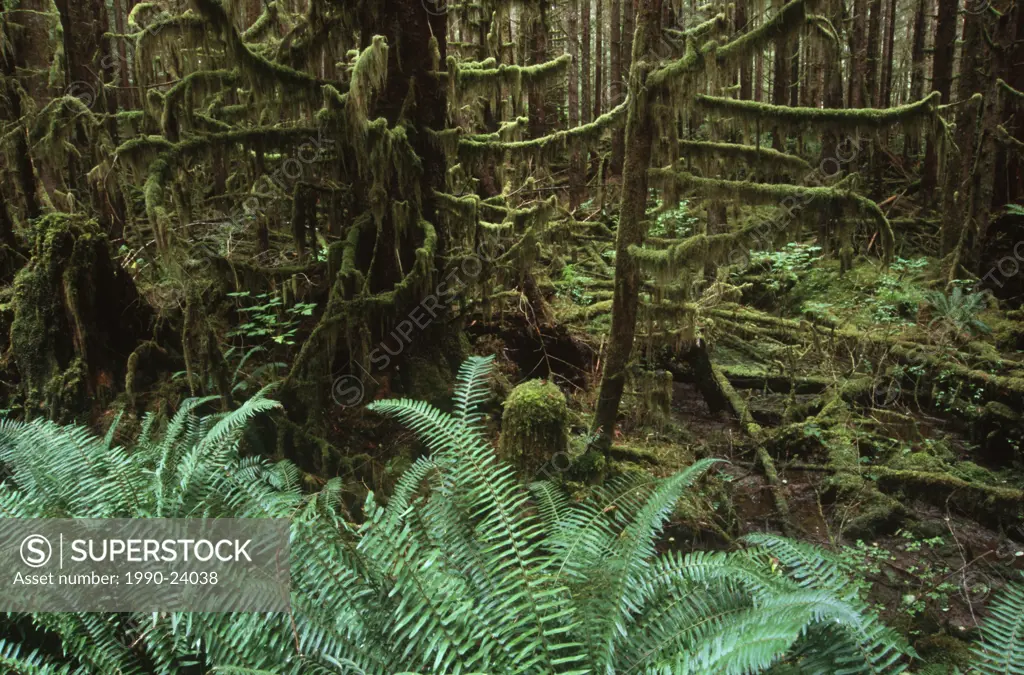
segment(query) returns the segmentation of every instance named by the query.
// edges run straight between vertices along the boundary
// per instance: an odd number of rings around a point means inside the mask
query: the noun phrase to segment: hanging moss
[[[349,117],[348,124],[359,136],[367,124],[371,103],[375,94],[383,90],[386,84],[388,57],[388,47],[386,39],[379,35],[373,38],[371,45],[361,52],[352,67],[346,104]]]
[[[629,247],[629,253],[636,260],[643,270],[654,276],[657,283],[664,285],[673,282],[681,269],[704,267],[708,246],[708,237],[702,234],[684,240],[667,248],[659,250],[634,246]]]
[[[195,97],[209,91],[213,88],[235,83],[238,78],[238,72],[234,70],[201,70],[190,73],[180,80],[166,92],[163,98],[163,105],[161,117],[161,127],[165,135],[177,136],[178,132],[177,123],[180,108],[181,117],[191,125]]]
[[[256,53],[241,37],[222,6],[217,0],[193,0],[193,3],[205,21],[200,20],[205,30],[213,29],[226,43],[228,52],[248,80],[251,89],[258,94],[269,90],[277,91],[281,89],[294,94],[300,94],[314,100],[319,99],[321,87],[328,84],[343,86],[338,83],[326,81],[298,70],[270,60]]]
[[[515,387],[505,402],[500,443],[500,451],[503,457],[532,476],[560,453],[566,453],[568,448],[568,411],[565,396],[554,383],[543,380],[531,380]]]
[[[671,419],[671,408],[673,393],[673,378],[671,372],[643,370],[631,373],[631,384],[639,402],[642,424],[650,425],[657,429],[664,429]]]

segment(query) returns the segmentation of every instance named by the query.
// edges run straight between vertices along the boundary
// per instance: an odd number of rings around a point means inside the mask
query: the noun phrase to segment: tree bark
[[[865,107],[865,99],[867,43],[867,21],[868,17],[867,0],[853,0],[853,21],[850,35],[851,55],[850,81],[848,98],[850,107],[855,108]]]
[[[739,73],[740,81],[739,98],[742,100],[750,100],[752,96],[752,85],[751,60],[748,54],[741,60]],[[748,30],[748,10],[749,0],[738,0],[736,4],[735,21],[735,29],[738,31],[744,31]]]
[[[567,30],[568,34],[566,37],[572,62],[569,69],[568,80],[568,121],[570,129],[580,125],[581,119],[580,92],[581,52],[581,43],[579,15],[579,0],[570,0]],[[574,146],[571,151],[569,173],[569,190],[570,208],[574,209],[581,203],[584,184],[584,166],[580,152]]]
[[[927,28],[927,8],[928,0],[917,0],[917,7],[915,11],[911,57],[912,63],[910,97],[911,101],[920,100],[923,96],[927,64],[925,50],[925,39]],[[917,133],[908,133],[906,138],[904,155],[909,158],[917,155],[920,150],[920,140]]]
[[[612,109],[621,103],[624,97],[622,58],[622,0],[611,0],[610,35],[610,100],[609,104]],[[623,159],[623,138],[618,132],[612,133],[611,154],[609,165],[609,172],[614,175],[621,174]],[[633,0],[625,0],[628,5]]]
[[[944,105],[950,103],[951,99],[954,52],[958,17],[956,3],[937,0],[938,11],[935,35],[935,44],[933,62],[932,88],[941,93]],[[929,142],[926,152],[922,176],[922,193],[925,197],[921,202],[927,205],[934,202],[928,198],[937,186],[939,170],[938,163],[938,154],[934,143]]]
[[[867,105],[871,107],[878,107],[881,99],[878,89],[881,45],[881,30],[882,0],[871,0],[868,30],[867,60],[865,80],[866,100]]]
[[[591,65],[591,0],[580,0],[581,4],[580,16],[581,22],[581,54],[580,58],[581,78],[581,120],[588,123],[591,119],[592,110]]]
[[[884,50],[882,60],[880,107],[890,107],[892,103],[892,77],[894,61],[894,42],[897,0],[888,0],[886,17]]]
[[[604,34],[603,9],[606,0],[596,0],[596,12],[594,32],[595,36],[594,100],[592,120],[602,115],[602,103],[604,87],[604,73],[603,66],[604,42],[603,38]]]
[[[789,93],[792,70],[792,43],[790,39],[776,41],[774,54],[773,69],[773,77],[772,104],[782,106],[789,104]],[[780,128],[776,127],[773,131],[773,148],[781,152],[785,150],[785,139]],[[775,0],[776,11],[783,6],[782,0]]]
[[[530,86],[528,94],[528,123],[530,134],[535,137],[547,135],[550,126],[547,118],[545,88],[542,83],[535,83]],[[547,2],[541,2],[539,7],[537,16],[533,18],[531,33],[531,63],[535,65],[547,61],[547,45],[548,33]]]
[[[623,6],[620,58],[622,73],[630,74],[630,82],[632,82],[631,66],[633,53],[633,44],[636,21],[636,0],[622,0]],[[617,175],[623,173],[625,130],[621,127],[615,130],[613,137],[611,168],[612,173]],[[626,93],[626,89],[621,89],[616,105],[624,100]]]
[[[640,0],[639,12],[630,69],[630,87],[633,97],[629,107],[626,128],[622,199],[616,243],[616,264],[611,329],[592,432],[598,436],[598,446],[607,454],[613,437],[635,334],[641,271],[629,251],[630,246],[642,244],[645,234],[644,223],[648,192],[648,174],[654,137],[654,126],[649,111],[648,93],[643,85],[651,66],[651,58],[659,39],[662,0]]]

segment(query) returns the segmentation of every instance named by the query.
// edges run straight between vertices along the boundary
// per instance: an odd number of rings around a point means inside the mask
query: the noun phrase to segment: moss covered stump
[[[53,213],[35,222],[30,262],[15,276],[11,298],[10,353],[18,377],[27,417],[41,414],[58,421],[68,421],[115,398],[117,385],[124,382],[126,362],[140,340],[149,330],[150,312],[141,301],[131,279],[110,256],[107,239],[94,221],[70,214]]]
[[[530,475],[535,475],[557,455],[566,455],[568,444],[567,424],[568,420],[568,410],[565,396],[554,383],[543,380],[531,380],[515,387],[505,402],[501,428],[500,451],[503,458]]]

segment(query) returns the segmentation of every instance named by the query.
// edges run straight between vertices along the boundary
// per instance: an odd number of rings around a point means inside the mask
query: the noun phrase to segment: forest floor
[[[924,661],[941,673],[964,660],[991,594],[1024,570],[1024,484],[1020,400],[1024,390],[1024,318],[965,288],[951,292],[934,282],[938,260],[905,252],[889,267],[863,256],[847,272],[815,246],[796,242],[759,254],[721,281],[716,295],[699,297],[685,318],[641,316],[634,352],[637,365],[627,386],[614,446],[602,476],[637,471],[666,475],[704,456],[729,461],[680,506],[665,544],[683,549],[728,547],[748,532],[775,531],[826,546],[865,584],[865,592],[890,624],[907,634]],[[571,263],[555,254],[538,263],[537,284],[549,305],[551,320],[538,324],[517,293],[466,318],[468,346],[473,353],[497,356],[498,374],[490,417],[497,438],[502,401],[514,385],[533,378],[552,379],[566,393],[570,406],[570,455],[584,455],[610,318],[610,255],[598,245]],[[368,489],[384,489],[420,451],[412,436],[354,408],[334,421],[342,473]],[[419,364],[403,378],[417,385],[403,394],[444,405],[448,391],[434,364]],[[724,376],[729,392],[700,374],[702,358]],[[587,483],[570,474],[561,475],[571,490],[587,490]],[[773,464],[774,480],[767,479],[763,457]],[[660,292],[648,285],[648,303]]]
[[[982,303],[969,290],[937,295],[929,273],[938,262],[925,257],[899,258],[887,269],[864,257],[845,274],[816,247],[797,243],[753,258],[751,266],[729,280],[743,297],[704,306],[694,328],[759,428],[753,437],[731,406],[716,405],[679,349],[636,342],[641,368],[672,372],[670,407],[653,402],[648,382],[636,378],[623,403],[623,419],[609,470],[669,473],[700,457],[719,457],[730,461],[680,512],[668,544],[685,548],[726,546],[747,532],[776,531],[827,546],[866,583],[868,595],[888,621],[908,635],[926,663],[933,660],[937,673],[966,659],[966,639],[974,636],[991,593],[1024,570],[1024,480],[1020,471],[1022,426],[1019,411],[1012,408],[1024,369],[1020,322],[991,303]],[[607,293],[591,290],[595,266],[565,266],[551,285],[549,297],[562,324],[531,351],[520,344],[477,342],[486,353],[504,352],[509,376],[553,376],[569,393],[579,416],[576,443],[581,444],[596,393],[596,376],[608,323]],[[768,483],[755,451],[766,447],[778,474],[775,489]],[[780,516],[777,494],[786,501],[789,517]],[[590,356],[584,363],[571,363],[567,354]],[[529,326],[521,330],[543,335],[547,327]],[[516,325],[515,316],[498,320]]]

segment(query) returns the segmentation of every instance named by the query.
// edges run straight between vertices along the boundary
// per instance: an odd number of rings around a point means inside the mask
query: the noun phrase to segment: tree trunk
[[[592,94],[591,77],[591,0],[581,0],[581,54],[580,58],[581,78],[581,95],[582,99],[581,120],[588,123],[591,119],[592,107],[591,98]]]
[[[788,54],[790,75],[789,88],[789,105],[795,107],[799,106],[800,84],[800,59],[801,41],[799,36],[794,36],[790,41]]]
[[[568,46],[568,52],[572,61],[569,67],[568,76],[568,94],[567,98],[568,112],[568,123],[570,128],[578,126],[580,121],[579,91],[580,77],[580,48],[579,21],[579,0],[570,0],[567,21],[567,32],[566,39]]]
[[[631,70],[634,34],[636,22],[636,0],[622,0],[623,5],[622,28],[621,39],[622,43],[620,51],[621,71],[628,74],[632,77]],[[625,130],[621,127],[615,130],[613,137],[611,168],[612,173],[617,175],[622,173],[623,169],[624,155]],[[617,104],[624,100],[626,93],[626,89],[621,89]]]
[[[654,127],[649,111],[648,94],[643,85],[650,67],[649,59],[659,41],[662,0],[641,0],[630,69],[630,89],[633,95],[629,108],[626,127],[622,199],[616,243],[615,283],[610,336],[592,432],[599,435],[598,446],[607,453],[613,437],[635,334],[641,271],[629,251],[630,246],[642,244],[645,234],[644,224],[648,192],[648,174],[654,137]]]
[[[550,125],[546,112],[546,104],[545,87],[543,83],[535,83],[530,85],[528,95],[528,106],[529,130],[531,135],[537,137],[547,135]],[[539,64],[547,61],[547,44],[548,34],[547,3],[540,3],[538,14],[532,21],[530,50],[531,52],[531,64]]]
[[[572,62],[569,69],[568,80],[568,122],[570,129],[579,126],[581,121],[580,93],[581,51],[581,42],[579,20],[579,0],[570,0],[567,30],[568,34],[566,37]],[[581,203],[584,184],[584,166],[580,152],[574,146],[571,151],[569,173],[569,188],[570,208],[574,209]]]
[[[973,221],[972,186],[981,131],[979,121],[983,113],[979,106],[972,103],[966,103],[957,110],[956,125],[956,144],[958,152],[949,172],[944,193],[943,223],[941,237],[941,251],[943,255],[960,250],[960,259],[964,258],[964,243],[970,248],[967,236],[978,224]],[[984,36],[985,28],[983,17],[975,13],[966,13],[964,19],[958,83],[958,99],[965,102],[976,93],[982,93],[986,90],[984,66],[988,51]],[[956,264],[961,261],[955,261],[951,275],[957,275]]]
[[[602,114],[602,103],[604,86],[603,75],[604,34],[603,11],[605,0],[595,0],[596,4],[596,12],[594,34],[595,32],[595,49],[594,90],[593,113],[592,119],[595,119]]]
[[[848,98],[850,107],[855,108],[865,107],[865,95],[867,59],[867,21],[868,17],[867,0],[853,0],[853,21],[850,35],[851,59],[849,90]]]
[[[917,0],[917,6],[915,13],[911,59],[912,63],[910,95],[910,101],[920,100],[923,96],[926,70],[925,38],[927,29],[927,8],[928,0]],[[917,133],[907,133],[904,153],[907,158],[916,156],[919,152],[920,140]]]
[[[1005,186],[1002,192],[1003,203],[1018,202],[1024,195],[1024,160],[1019,152],[1007,151],[1006,168],[999,176],[1005,177]],[[1024,12],[1018,3],[1017,8],[1017,23],[1016,38],[1010,62],[1017,65],[1010,68],[1006,78],[1009,84],[1018,91],[1024,91],[1024,68],[1019,66],[1024,63]],[[1024,108],[1015,97],[1004,94],[1005,108],[1003,119],[1007,120],[1004,125],[1008,132],[1020,142],[1024,144]]]
[[[740,67],[740,81],[739,98],[742,100],[750,100],[752,96],[752,83],[751,60],[748,54],[741,60]],[[736,5],[735,20],[735,30],[741,32],[748,30],[748,10],[749,0],[738,0]]]
[[[869,107],[880,107],[881,94],[878,90],[881,44],[881,30],[882,0],[870,0],[870,13],[868,31],[867,58],[867,69],[865,77],[866,103]]]
[[[791,51],[793,44],[791,39],[776,40],[773,65],[773,78],[772,103],[783,107],[789,103],[789,95],[792,59]],[[773,131],[773,148],[781,152],[785,150],[785,139],[781,130],[777,126]],[[782,0],[775,0],[775,7],[777,11],[783,4]]]
[[[755,63],[754,86],[753,97],[755,102],[762,102],[763,98],[764,80],[764,57],[763,50],[756,50],[755,57]]]
[[[933,65],[932,89],[942,94],[942,103],[947,104],[951,101],[953,66],[957,24],[958,20],[956,3],[937,0],[938,7]],[[927,205],[934,202],[927,198],[934,190],[938,182],[938,154],[934,143],[928,142],[922,176],[922,185],[923,203]]]
[[[117,99],[121,108],[130,109],[135,107],[134,90],[131,86],[129,74],[130,62],[128,56],[128,48],[126,39],[118,37],[116,41],[117,49],[117,61],[115,71],[117,75],[119,89]],[[115,20],[115,30],[120,35],[124,35],[126,31],[126,18],[129,10],[130,0],[114,0],[113,8]]]
[[[892,77],[894,61],[894,41],[897,0],[888,0],[885,30],[884,52],[882,59],[882,66],[880,107],[886,108],[892,106]]]
[[[622,0],[611,0],[610,35],[610,99],[609,105],[613,108],[622,102],[624,95],[622,60]],[[612,134],[611,155],[609,165],[609,172],[614,175],[618,175],[622,172],[624,138],[617,131]],[[627,4],[631,4],[632,0],[625,0]]]

